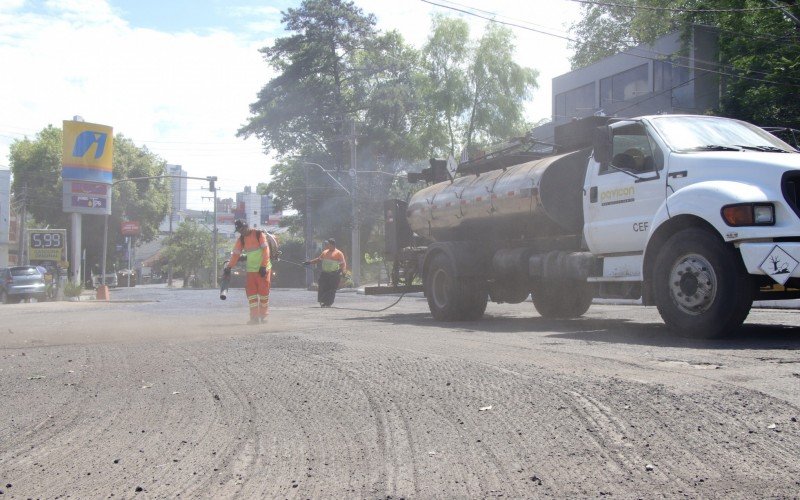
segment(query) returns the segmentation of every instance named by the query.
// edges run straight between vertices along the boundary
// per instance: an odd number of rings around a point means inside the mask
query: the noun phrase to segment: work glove
[[[228,277],[230,276],[231,272],[231,268],[226,266],[223,270],[223,276]]]
[[[262,278],[267,276],[267,270],[265,266],[261,266],[259,269],[259,273]]]

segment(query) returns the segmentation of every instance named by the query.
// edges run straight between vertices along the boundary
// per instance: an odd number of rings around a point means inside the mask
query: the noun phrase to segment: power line
[[[435,2],[431,0],[421,0],[422,2],[469,15],[500,24],[516,27],[524,30],[531,31],[563,39],[575,43],[580,43],[577,39],[550,33],[518,24],[502,21],[464,9],[459,8]],[[775,85],[784,85],[796,88],[800,88],[800,84],[794,84],[735,74],[723,71],[680,64],[671,62],[675,66],[687,68],[714,74],[763,83]],[[672,56],[669,54],[664,54],[648,49],[643,49],[636,47],[625,50],[623,53],[631,56],[653,61],[663,60]],[[649,56],[630,52],[634,49],[647,51],[660,57]],[[795,82],[800,80],[792,78]],[[695,60],[698,62],[704,62],[700,60]],[[718,66],[719,63],[712,63]]]
[[[608,2],[601,2],[589,0],[570,0],[576,3],[608,7],[617,7],[631,9],[684,13],[735,13],[759,11],[766,11],[783,10],[777,6],[767,7],[739,8],[721,9],[686,9],[666,7],[658,7],[639,5],[630,5]]]

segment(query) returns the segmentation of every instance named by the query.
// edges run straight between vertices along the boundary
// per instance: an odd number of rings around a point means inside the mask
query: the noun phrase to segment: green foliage
[[[62,211],[62,183],[61,179],[62,135],[61,129],[48,125],[32,139],[15,140],[11,145],[9,158],[13,181],[11,188],[15,199],[25,201],[26,211],[41,224],[47,224],[55,228],[66,228],[70,216]]]
[[[210,231],[193,220],[188,220],[181,223],[177,229],[165,240],[164,257],[172,265],[175,272],[181,273],[186,277],[198,274],[200,270],[213,268],[213,244],[212,235]],[[222,249],[231,244],[226,240],[218,235],[217,246]]]
[[[582,67],[607,56],[639,43],[649,43],[659,36],[679,30],[688,38],[692,24],[713,26],[719,29],[719,55],[723,93],[720,108],[713,112],[763,125],[780,125],[800,128],[800,102],[796,98],[800,85],[800,25],[790,15],[800,19],[800,4],[795,1],[766,2],[754,0],[684,0],[669,3],[669,10],[664,9],[664,2],[657,0],[618,0],[626,7],[617,7],[607,4],[586,4],[583,8],[584,18],[571,28],[579,40],[574,45],[576,52],[572,59],[573,68]]]
[[[67,282],[64,286],[64,292],[63,292],[66,297],[72,298],[80,296],[83,290],[83,288],[80,284],[76,284],[71,282]]]
[[[460,146],[483,145],[498,142],[523,133],[526,126],[523,115],[523,103],[530,99],[532,90],[537,88],[538,71],[520,66],[512,59],[515,49],[512,31],[494,24],[489,24],[481,38],[476,41],[470,40],[468,24],[463,20],[437,16],[433,18],[432,33],[423,49],[427,79],[425,86],[426,107],[429,111],[429,123],[423,130],[423,137],[427,140],[430,153],[435,156],[456,155]]]
[[[570,31],[577,40],[570,45],[575,51],[570,60],[573,69],[581,68],[599,60],[640,44],[649,44],[659,37],[679,29],[682,25],[682,16],[673,10],[663,9],[666,3],[662,0],[619,0],[606,4],[587,3],[582,5],[583,18],[571,27]],[[695,2],[690,0],[681,2],[669,2],[669,9],[678,8],[682,5],[688,6]]]

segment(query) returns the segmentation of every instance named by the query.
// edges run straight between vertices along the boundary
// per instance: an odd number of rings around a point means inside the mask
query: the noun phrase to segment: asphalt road
[[[243,291],[234,289],[224,303],[213,290],[170,290],[160,286],[113,290],[111,303],[71,302],[0,305],[0,487],[4,498],[86,498],[231,497],[336,498],[615,497],[796,498],[800,492],[800,322],[796,310],[753,310],[742,331],[727,340],[699,342],[671,337],[653,307],[594,305],[582,320],[548,321],[537,316],[531,304],[490,305],[482,322],[445,324],[432,321],[423,297],[407,297],[383,312],[396,298],[340,293],[333,309],[319,309],[312,291],[273,290],[269,323],[248,327]]]

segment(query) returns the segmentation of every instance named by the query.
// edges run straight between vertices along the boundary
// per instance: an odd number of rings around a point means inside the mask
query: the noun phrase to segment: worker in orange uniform
[[[271,274],[271,268],[269,244],[263,231],[249,228],[246,222],[237,219],[234,224],[236,232],[240,234],[236,241],[229,265],[224,268],[224,274],[229,275],[232,267],[236,265],[242,254],[246,255],[246,281],[245,288],[249,309],[249,319],[248,324],[252,325],[265,322],[268,314],[269,297]]]
[[[318,301],[321,307],[330,307],[334,302],[340,279],[346,268],[346,261],[343,253],[336,248],[336,243],[334,239],[330,238],[325,242],[325,246],[323,251],[319,257],[306,261],[303,264],[307,266],[318,262],[322,262],[322,270],[318,282]]]

